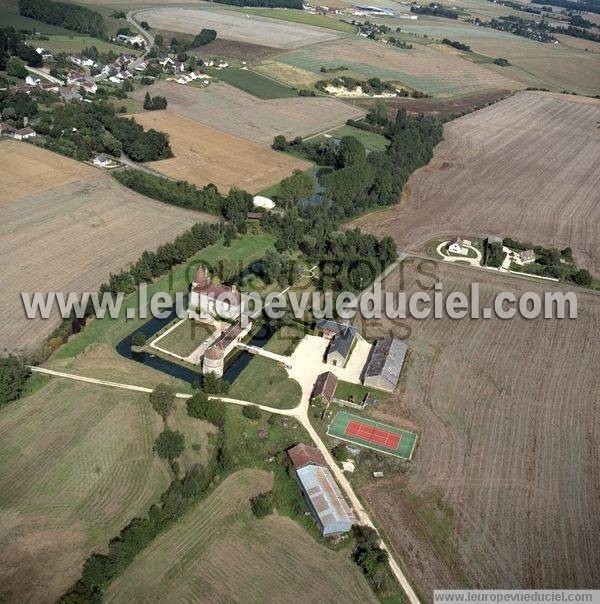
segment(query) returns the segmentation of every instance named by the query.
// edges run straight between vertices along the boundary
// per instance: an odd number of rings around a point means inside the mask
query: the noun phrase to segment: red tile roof
[[[301,443],[288,450],[288,454],[295,468],[299,469],[309,464],[327,467],[327,464],[323,456],[318,449],[307,445],[303,443]]]

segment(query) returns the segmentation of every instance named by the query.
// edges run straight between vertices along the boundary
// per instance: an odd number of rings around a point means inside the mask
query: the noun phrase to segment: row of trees
[[[24,361],[20,356],[14,354],[0,355],[0,408],[9,402],[18,399],[24,387],[30,372]]]
[[[57,2],[50,0],[19,0],[19,10],[21,15],[49,24],[63,27],[81,33],[85,33],[95,37],[102,38],[106,36],[106,32],[104,20],[101,14],[84,7],[69,3]]]
[[[146,93],[143,105],[144,110],[162,110],[167,108],[168,103],[166,97],[162,96],[157,96],[151,97],[148,91]]]

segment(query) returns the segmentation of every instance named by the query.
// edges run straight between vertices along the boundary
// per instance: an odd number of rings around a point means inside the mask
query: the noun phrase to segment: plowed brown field
[[[460,234],[478,236],[497,234],[530,242],[560,247],[571,246],[579,263],[594,272],[600,272],[600,132],[600,100],[545,93],[519,93],[508,99],[447,124],[445,128],[445,140],[437,147],[432,163],[413,174],[406,187],[406,200],[388,210],[366,215],[350,224],[376,234],[393,236],[400,248],[424,252],[428,240],[440,236]]]
[[[223,192],[227,193],[231,187],[238,187],[254,193],[278,182],[292,173],[296,169],[304,170],[311,166],[309,162],[261,147],[249,141],[208,127],[198,122],[169,111],[153,111],[132,116],[144,127],[166,132],[170,135],[171,143],[175,157],[149,164],[153,169],[178,180],[183,180],[202,186],[213,183]]]
[[[600,579],[600,365],[600,294],[578,291],[578,318],[574,320],[522,319],[504,320],[409,320],[397,325],[387,321],[377,327],[405,336],[407,327],[412,331],[406,340],[409,350],[396,393],[378,406],[375,418],[419,432],[420,439],[412,462],[403,473],[387,468],[384,479],[361,488],[361,493],[421,592],[430,600],[432,589],[468,586],[475,588],[600,588]],[[471,281],[480,282],[482,304],[489,305],[493,295],[501,291],[515,292],[557,290],[555,285],[542,286],[511,277],[436,262],[434,271],[446,292],[459,291],[468,294]],[[407,267],[404,286],[408,293],[416,291],[415,278],[434,283]],[[388,279],[387,291],[398,291],[398,278]]]

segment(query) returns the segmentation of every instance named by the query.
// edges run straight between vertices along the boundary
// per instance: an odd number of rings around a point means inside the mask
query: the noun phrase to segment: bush
[[[253,405],[248,405],[244,406],[242,410],[242,414],[247,418],[251,420],[258,421],[262,414],[260,409],[257,405],[251,404]]]
[[[274,499],[272,491],[269,492],[257,494],[256,496],[250,498],[250,506],[255,517],[262,518],[273,513]]]
[[[592,276],[589,271],[585,269],[581,269],[573,274],[571,278],[575,284],[585,287],[588,287],[592,285],[593,280]]]
[[[171,386],[167,384],[158,384],[150,394],[149,397],[150,402],[154,410],[165,420],[174,407],[175,401],[175,389]]]
[[[226,394],[229,390],[229,383],[225,380],[216,376],[213,372],[210,372],[203,377],[203,383],[202,390],[207,394]]]
[[[146,345],[147,339],[144,333],[140,332],[136,332],[138,333],[135,333],[131,340],[133,345],[138,347],[142,347]]]
[[[218,427],[223,427],[226,416],[226,408],[222,401],[209,399],[204,392],[196,392],[186,403],[187,412],[190,417],[207,421]]]
[[[4,356],[0,357],[0,407],[9,402],[18,399],[29,375],[30,371],[21,357],[13,354],[9,354]]]
[[[177,431],[173,431],[166,427],[165,430],[160,433],[154,444],[153,450],[163,459],[172,460],[180,456],[184,449],[185,444],[184,435]]]

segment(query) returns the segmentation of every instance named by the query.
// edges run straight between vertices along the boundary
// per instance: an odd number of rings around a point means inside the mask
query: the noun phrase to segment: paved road
[[[50,82],[58,84],[62,86],[63,82],[59,79],[49,74],[42,70],[25,65],[25,67],[29,72],[34,74],[49,81]]]

